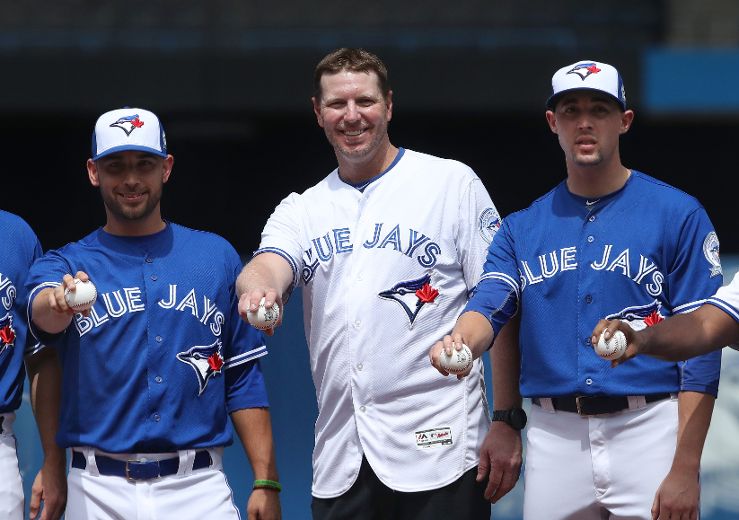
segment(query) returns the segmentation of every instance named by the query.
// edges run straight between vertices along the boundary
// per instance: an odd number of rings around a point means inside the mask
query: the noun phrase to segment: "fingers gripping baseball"
[[[64,275],[61,285],[57,287],[49,293],[49,305],[53,311],[62,314],[73,314],[80,313],[87,316],[91,306],[95,301],[97,294],[95,287],[90,280],[88,274],[83,271],[78,271],[74,277],[69,274]]]
[[[470,373],[472,367],[473,357],[471,350],[465,345],[459,332],[452,335],[448,335],[434,345],[429,352],[430,363],[443,375],[455,374],[460,379],[466,376]]]
[[[594,330],[591,338],[591,342],[596,352],[605,359],[611,360],[612,368],[632,358],[637,354],[638,350],[634,343],[635,335],[633,329],[628,325],[619,320],[600,320]]]
[[[258,289],[245,292],[240,299],[238,308],[240,316],[246,321],[254,327],[262,330],[269,335],[274,334],[274,328],[280,325],[282,321],[282,303],[278,292],[274,289]]]

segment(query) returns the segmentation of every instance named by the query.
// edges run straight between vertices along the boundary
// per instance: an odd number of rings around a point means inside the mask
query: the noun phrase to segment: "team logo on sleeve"
[[[712,231],[705,237],[703,244],[703,252],[705,257],[711,266],[710,271],[710,277],[722,274],[722,270],[719,253],[719,241],[716,233]]]
[[[501,221],[499,213],[494,208],[490,207],[483,210],[479,217],[479,230],[482,237],[487,243],[491,242],[495,234],[501,226]]]
[[[393,301],[399,304],[407,316],[411,328],[421,309],[427,304],[434,303],[440,292],[431,285],[431,278],[428,274],[423,277],[412,280],[399,282],[390,289],[381,292],[377,295],[381,298]]]
[[[128,137],[135,129],[140,128],[144,125],[144,122],[140,120],[138,114],[128,116],[124,116],[120,118],[116,121],[109,125],[112,127],[119,128],[125,132]]]
[[[8,349],[14,346],[16,335],[12,321],[12,315],[8,312],[0,321],[0,355],[4,353]]]
[[[176,355],[177,359],[187,364],[192,367],[198,379],[199,391],[198,396],[203,393],[209,380],[222,372],[224,361],[221,354],[222,344],[220,339],[207,346],[195,346],[184,352],[181,352]]]
[[[618,319],[626,322],[635,330],[640,330],[657,324],[665,319],[662,313],[662,304],[657,299],[646,305],[629,306],[615,313],[608,315],[605,319],[609,320]]]

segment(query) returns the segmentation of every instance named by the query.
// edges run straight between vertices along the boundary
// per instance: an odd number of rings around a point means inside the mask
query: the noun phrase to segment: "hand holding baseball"
[[[624,323],[619,320],[600,320],[593,331],[591,342],[596,353],[603,358],[611,361],[612,368],[634,357],[638,351],[636,344],[636,333],[629,325]]]
[[[70,315],[80,313],[87,316],[96,299],[97,293],[95,286],[90,280],[89,276],[83,271],[78,271],[74,277],[69,274],[64,275],[61,285],[53,290],[50,294],[49,299],[50,308],[54,311],[58,313]]]
[[[442,375],[447,376],[451,374],[457,375],[458,380],[465,377],[470,373],[473,363],[474,358],[473,354],[469,348],[463,341],[460,333],[453,333],[455,334],[445,336],[442,340],[435,343],[430,350],[429,357],[431,363]]]
[[[270,289],[267,290],[255,290],[243,293],[238,304],[239,313],[243,319],[256,328],[263,331],[268,335],[273,335],[275,327],[279,326],[282,321],[282,306],[276,290]]]

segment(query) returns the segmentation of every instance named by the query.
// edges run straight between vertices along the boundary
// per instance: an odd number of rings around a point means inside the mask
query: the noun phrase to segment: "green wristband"
[[[254,480],[253,489],[266,488],[275,490],[279,493],[282,489],[282,485],[278,482],[273,480],[263,479]]]

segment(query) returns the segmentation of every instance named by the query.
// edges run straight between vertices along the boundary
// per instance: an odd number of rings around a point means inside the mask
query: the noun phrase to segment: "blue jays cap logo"
[[[222,343],[219,338],[213,344],[206,346],[195,346],[184,352],[181,352],[176,355],[177,359],[191,366],[197,376],[199,385],[199,396],[203,393],[209,380],[216,375],[221,373],[224,361],[221,355]]]
[[[4,353],[9,348],[14,346],[16,335],[13,325],[12,315],[8,312],[0,321],[0,354]]]
[[[572,68],[567,74],[575,74],[579,76],[583,81],[592,74],[597,74],[602,70],[597,67],[595,63],[581,63]]]
[[[125,132],[128,137],[135,129],[140,128],[144,125],[144,122],[140,120],[138,114],[128,116],[124,116],[120,118],[116,121],[109,125],[110,127],[119,128]]]
[[[622,321],[628,322],[631,327],[635,330],[640,330],[657,324],[665,319],[662,313],[662,304],[657,299],[646,305],[629,306],[604,318],[608,320],[618,319]]]
[[[409,321],[411,328],[422,307],[429,303],[433,303],[439,294],[439,291],[431,286],[431,276],[428,274],[420,278],[412,280],[399,282],[390,289],[381,292],[377,295],[381,298],[394,301],[400,305],[404,311]]]

